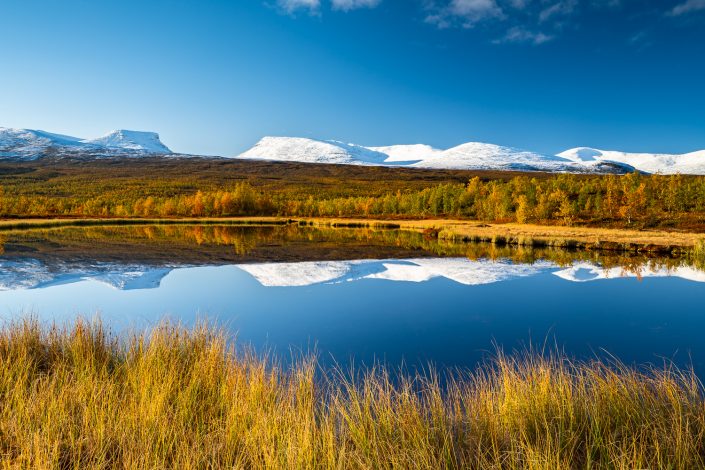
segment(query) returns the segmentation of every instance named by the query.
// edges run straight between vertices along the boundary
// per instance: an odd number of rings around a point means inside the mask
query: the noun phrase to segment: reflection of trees
[[[705,238],[702,238],[696,243],[690,255],[690,259],[691,265],[700,270],[705,272]]]
[[[703,269],[703,263],[698,264],[694,257],[660,257],[628,252],[573,250],[544,246],[494,244],[485,242],[462,242],[425,236],[421,232],[387,229],[365,228],[336,228],[290,225],[249,226],[221,225],[130,225],[75,227],[14,232],[0,236],[0,249],[7,244],[22,245],[35,252],[55,252],[59,248],[69,255],[76,253],[89,257],[109,252],[116,257],[121,255],[139,257],[143,254],[159,252],[176,260],[185,255],[227,249],[233,261],[246,256],[256,260],[258,251],[269,250],[263,260],[287,259],[286,252],[297,249],[297,258],[302,259],[318,250],[318,257],[335,256],[330,259],[344,259],[346,255],[375,258],[399,255],[414,257],[434,256],[445,257],[465,257],[469,259],[507,259],[517,263],[533,263],[539,260],[546,260],[561,266],[568,266],[576,262],[588,262],[602,266],[606,269],[621,267],[625,272],[640,276],[644,269],[673,268],[687,265]],[[390,253],[390,247],[398,250]]]

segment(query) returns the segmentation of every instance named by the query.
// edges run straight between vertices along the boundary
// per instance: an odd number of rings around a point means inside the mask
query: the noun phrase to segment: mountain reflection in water
[[[705,372],[705,345],[700,337],[705,321],[701,312],[705,286],[705,274],[696,263],[684,257],[654,257],[629,253],[570,251],[548,248],[515,247],[476,243],[453,243],[425,238],[422,233],[393,230],[355,229],[327,229],[289,225],[273,227],[201,226],[110,226],[2,232],[3,252],[0,256],[0,322],[14,321],[32,315],[44,323],[71,323],[78,317],[98,314],[107,327],[118,332],[147,328],[168,318],[188,326],[206,317],[236,335],[238,343],[281,352],[316,349],[322,361],[369,363],[380,358],[394,365],[433,363],[473,367],[498,345],[508,348],[554,339],[570,356],[591,357],[604,350],[626,361],[646,362],[670,359]]]
[[[232,265],[248,273],[264,286],[300,286],[367,279],[419,282],[443,278],[465,285],[480,285],[549,272],[571,282],[632,277],[676,277],[699,282],[705,281],[705,273],[680,258],[649,258],[632,254],[570,251],[549,248],[505,247],[479,243],[455,243],[429,239],[416,232],[396,230],[316,228],[296,225],[277,226],[158,225],[140,226],[74,227],[10,232],[2,235],[3,254],[0,258],[0,290],[34,289],[89,280],[97,281],[124,290],[157,288],[163,278],[173,270],[188,267]]]
[[[652,261],[638,266],[607,268],[587,262],[577,262],[565,268],[548,261],[537,261],[531,264],[514,263],[508,260],[471,260],[464,258],[416,258],[418,259],[385,260],[316,261],[287,263],[260,263],[231,265],[249,274],[264,287],[298,287],[326,283],[350,282],[370,279],[404,282],[424,282],[436,278],[444,278],[467,286],[493,283],[550,272],[564,280],[578,282],[624,278],[674,277],[697,282],[705,282],[705,272],[689,266],[669,267],[660,266]],[[141,264],[92,263],[60,264],[49,265],[35,259],[10,260],[0,260],[0,290],[38,289],[84,281],[96,281],[121,290],[146,289],[159,288],[162,279],[172,271],[194,266],[153,266]]]

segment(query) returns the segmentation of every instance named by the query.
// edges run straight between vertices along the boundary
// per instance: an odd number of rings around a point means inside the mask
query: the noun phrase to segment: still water
[[[574,357],[615,356],[628,363],[693,365],[698,373],[705,373],[705,273],[681,260],[614,257],[590,253],[503,249],[485,245],[443,245],[414,233],[361,230],[322,230],[294,227],[157,227],[75,228],[5,233],[3,254],[0,258],[0,318],[7,322],[30,314],[49,324],[99,315],[114,332],[147,328],[167,318],[187,324],[207,318],[232,331],[239,343],[277,351],[286,357],[292,352],[315,350],[323,362],[367,364],[380,359],[391,365],[473,366],[500,347],[505,350],[520,349],[529,345],[557,347]]]

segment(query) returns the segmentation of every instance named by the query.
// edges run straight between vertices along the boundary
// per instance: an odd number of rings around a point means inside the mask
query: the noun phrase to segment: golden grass
[[[311,358],[303,358],[290,367],[232,348],[223,332],[204,325],[188,330],[167,324],[119,342],[99,324],[79,321],[70,329],[42,329],[35,321],[7,325],[0,333],[0,455],[5,468],[329,468],[333,469],[404,468],[515,468],[538,469],[585,468],[702,468],[705,464],[705,405],[702,386],[691,372],[671,369],[639,371],[616,363],[570,361],[558,355],[502,355],[474,372],[456,372],[440,378],[438,373],[393,375],[382,366],[356,374],[319,371]]]
[[[490,240],[497,236],[515,240],[523,238],[548,241],[558,239],[570,240],[589,245],[597,243],[615,243],[623,245],[630,244],[644,246],[649,245],[683,247],[693,247],[698,241],[705,240],[705,234],[692,232],[657,230],[642,230],[620,229],[588,227],[578,227],[509,223],[486,223],[477,221],[444,219],[428,219],[426,220],[367,220],[368,223],[393,223],[404,229],[422,230],[432,228],[439,230],[439,237],[449,239],[453,238],[458,239],[479,237],[486,240]],[[337,223],[341,221],[353,222],[357,220],[343,219],[314,219],[319,223]]]

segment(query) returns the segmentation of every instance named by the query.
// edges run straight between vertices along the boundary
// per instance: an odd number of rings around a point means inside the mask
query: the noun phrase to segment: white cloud
[[[646,39],[647,35],[645,31],[641,31],[632,35],[627,41],[631,44],[636,44],[641,43]]]
[[[518,27],[511,27],[502,38],[493,41],[494,44],[515,43],[530,43],[536,45],[542,44],[552,40],[553,36],[545,34],[541,32],[534,32]]]
[[[331,0],[332,7],[337,10],[348,11],[355,9],[362,8],[373,8],[377,6],[381,3],[381,0]]]
[[[527,7],[531,0],[510,0],[509,2],[512,7],[519,10],[522,10]]]
[[[299,10],[307,10],[312,13],[316,11],[320,8],[320,0],[277,0],[277,5],[282,9],[288,13],[293,13]]]
[[[542,10],[539,14],[539,21],[544,22],[556,16],[562,16],[571,14],[574,10],[578,4],[577,0],[564,0],[556,3]]]
[[[649,34],[645,31],[641,31],[634,34],[628,38],[628,44],[633,47],[638,51],[644,50],[652,46],[653,43],[650,39]]]
[[[472,28],[487,22],[485,30],[494,30],[497,35],[504,34],[491,42],[496,44],[515,43],[539,45],[553,40],[568,28],[570,22],[579,20],[580,13],[588,9],[598,10],[619,8],[626,0],[415,0],[425,12],[425,21],[440,29],[453,27]],[[276,3],[281,10],[291,14],[301,11],[320,16],[322,9],[328,8],[344,12],[364,8],[375,8],[385,0],[267,0]],[[698,10],[705,10],[705,0],[678,0],[682,2],[667,14],[679,15]],[[635,35],[628,43],[635,44],[640,43],[641,35]]]
[[[593,5],[597,7],[617,8],[622,6],[622,0],[593,0]]]
[[[676,6],[671,10],[670,15],[677,16],[692,12],[701,10],[705,10],[705,0],[688,0]]]
[[[461,16],[472,21],[477,21],[486,18],[502,16],[502,11],[495,0],[452,0],[448,8],[449,12],[454,15]]]
[[[438,7],[434,5],[436,11],[426,17],[426,22],[434,24],[440,28],[448,27],[458,22],[464,27],[468,28],[472,27],[480,21],[495,18],[502,19],[504,15],[502,10],[495,0],[451,0],[448,4],[442,7]]]

